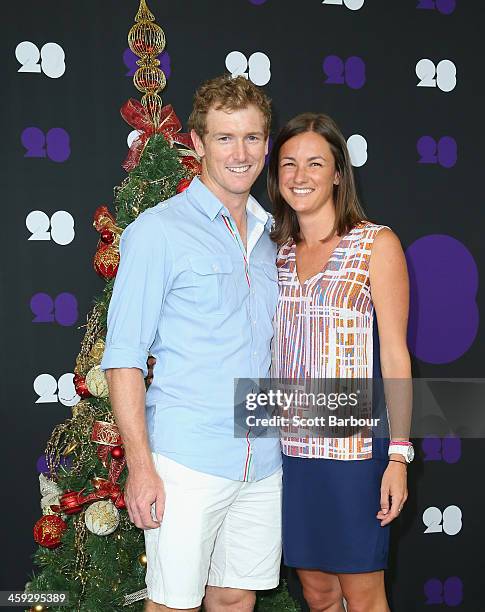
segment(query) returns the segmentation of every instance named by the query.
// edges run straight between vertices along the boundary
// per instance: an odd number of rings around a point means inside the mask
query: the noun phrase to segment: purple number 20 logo
[[[63,128],[52,128],[45,134],[39,127],[28,127],[21,133],[21,140],[22,144],[26,150],[24,157],[39,158],[45,158],[46,156],[53,161],[61,163],[69,159],[71,152],[69,135]]]
[[[130,48],[126,48],[123,54],[123,60],[125,65],[128,69],[125,75],[126,76],[132,77],[135,73],[139,66],[135,63],[139,60],[139,57],[132,52]],[[168,52],[164,51],[157,58],[160,62],[160,67],[163,72],[168,79],[171,74],[171,60]]]
[[[56,322],[62,326],[71,326],[75,324],[78,318],[78,305],[76,297],[70,293],[62,293],[58,295],[54,299],[49,295],[45,293],[38,293],[31,297],[30,306],[31,310],[34,315],[33,323],[49,323]]]
[[[442,137],[437,142],[432,136],[421,136],[417,142],[417,150],[420,156],[418,163],[425,164],[438,164],[445,168],[452,168],[456,164],[458,155],[457,150],[457,144],[454,138],[447,136]]]
[[[424,585],[424,590],[427,605],[437,605],[444,604],[450,607],[454,607],[460,605],[463,600],[463,585],[462,581],[459,577],[453,576],[448,578],[443,582],[436,578],[429,579]]]
[[[456,5],[456,0],[420,0],[416,8],[419,9],[436,10],[443,14],[448,15],[454,12]]]
[[[366,68],[365,63],[360,57],[354,56],[349,57],[344,61],[339,56],[333,55],[329,55],[324,58],[322,67],[324,72],[327,77],[324,84],[331,85],[346,85],[352,89],[359,89],[363,87],[366,82]]]
[[[449,436],[442,439],[437,437],[428,437],[423,439],[422,444],[422,449],[424,453],[424,461],[440,461],[442,460],[449,464],[457,463],[461,457],[461,439],[457,437],[453,437]]]

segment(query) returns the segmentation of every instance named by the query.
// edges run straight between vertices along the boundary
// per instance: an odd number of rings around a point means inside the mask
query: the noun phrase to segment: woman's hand
[[[407,484],[407,464],[401,459],[390,461],[383,475],[381,485],[381,509],[376,516],[381,522],[382,527],[392,522],[400,513],[408,497]]]

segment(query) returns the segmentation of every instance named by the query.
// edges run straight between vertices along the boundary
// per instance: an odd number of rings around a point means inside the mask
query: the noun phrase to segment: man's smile
[[[242,174],[248,171],[250,167],[250,165],[247,165],[243,166],[228,166],[227,169],[233,173]]]

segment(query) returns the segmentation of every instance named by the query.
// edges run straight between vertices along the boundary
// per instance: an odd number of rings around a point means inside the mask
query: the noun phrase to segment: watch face
[[[407,459],[408,463],[412,462],[414,458],[415,453],[414,452],[414,447],[411,445],[409,445],[407,451]]]

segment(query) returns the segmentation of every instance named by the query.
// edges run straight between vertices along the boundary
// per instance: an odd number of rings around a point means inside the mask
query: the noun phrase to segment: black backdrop
[[[481,33],[485,10],[482,3],[459,0],[300,0],[151,0],[150,6],[168,39],[163,65],[170,74],[164,96],[185,124],[194,91],[201,81],[226,71],[226,57],[241,63],[241,54],[249,59],[249,77],[263,85],[274,101],[274,131],[293,115],[306,110],[324,111],[335,118],[352,144],[360,193],[370,218],[393,227],[405,246],[413,278],[410,344],[415,377],[481,377],[485,352],[478,314],[484,307],[484,293],[474,285],[485,260],[482,237],[483,197],[479,182],[485,160],[483,120],[484,87]],[[70,375],[79,349],[86,312],[102,285],[90,265],[98,236],[91,227],[93,209],[112,200],[112,188],[126,176],[120,165],[126,154],[129,128],[117,113],[126,98],[137,95],[130,77],[126,38],[138,6],[138,0],[24,1],[3,6],[0,45],[4,76],[0,191],[3,201],[1,288],[3,381],[1,387],[3,479],[1,589],[22,589],[31,571],[32,527],[40,514],[37,464],[53,426],[69,416]],[[479,440],[461,440],[458,453],[450,451],[449,441],[417,442],[418,460],[410,470],[410,501],[394,529],[389,582],[393,611],[457,609],[477,612],[484,608],[481,599],[483,535],[482,510],[485,499],[481,475],[484,444]],[[267,204],[262,177],[253,193]]]

